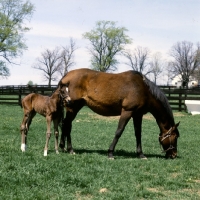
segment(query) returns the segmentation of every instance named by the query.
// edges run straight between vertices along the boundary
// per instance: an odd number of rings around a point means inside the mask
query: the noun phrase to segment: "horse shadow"
[[[115,150],[114,153],[114,158],[117,159],[123,159],[138,158],[136,152],[131,152],[123,150]],[[107,156],[107,150],[96,150],[80,149],[74,149],[75,153],[78,154],[96,154],[103,155]],[[151,154],[145,153],[144,155],[148,158],[159,158],[164,159],[165,157],[164,153],[163,155],[157,154]]]

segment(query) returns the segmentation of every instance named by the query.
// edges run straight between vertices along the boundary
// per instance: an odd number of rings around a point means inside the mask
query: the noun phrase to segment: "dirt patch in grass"
[[[113,121],[118,121],[120,117],[121,116],[108,116],[110,117],[103,116],[93,113],[88,113],[89,116],[95,119],[101,119]],[[144,115],[143,118],[143,119],[154,120],[155,120],[153,116],[152,115],[148,113],[149,114]]]
[[[176,117],[178,117],[187,116],[188,114],[184,112],[175,112],[172,114]]]
[[[161,189],[155,188],[147,188],[147,190],[154,193],[158,193],[160,190]]]
[[[100,115],[99,115],[95,113],[84,113],[86,114],[90,117],[94,119],[101,119],[109,121],[118,121],[120,117],[121,116],[108,116],[110,117],[106,116],[108,117]],[[178,117],[187,116],[187,113],[183,112],[173,112],[174,117]],[[155,120],[155,119],[152,114],[148,113],[144,115],[143,118],[144,119],[151,120]]]
[[[108,117],[100,115],[93,113],[88,113],[89,116],[95,119],[101,119],[115,121],[115,120],[118,121],[120,116],[110,116]]]
[[[93,196],[90,194],[88,194],[84,195],[78,192],[76,194],[77,199],[80,200],[88,200],[93,199]]]
[[[182,174],[178,173],[175,173],[175,172],[171,174],[172,178],[175,178],[179,176],[180,175]]]
[[[101,188],[99,191],[99,193],[104,193],[108,192],[108,189],[106,188]]]

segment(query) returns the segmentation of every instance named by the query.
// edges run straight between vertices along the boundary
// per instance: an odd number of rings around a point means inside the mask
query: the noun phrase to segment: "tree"
[[[32,86],[33,85],[33,81],[29,80],[27,84],[28,86]]]
[[[108,21],[98,21],[95,28],[89,32],[86,32],[83,36],[84,38],[89,40],[91,44],[91,48],[88,48],[91,55],[92,55],[91,62],[92,68],[99,71],[112,71],[116,70],[116,67],[118,63],[118,61],[116,57],[118,55],[124,50],[124,46],[131,43],[131,39],[124,33],[128,30],[127,29],[123,27],[116,27],[116,22]]]
[[[74,59],[74,54],[75,50],[77,50],[76,44],[74,40],[71,38],[70,37],[70,42],[69,46],[62,47],[63,49],[62,54],[61,52],[62,65],[60,66],[59,73],[60,73],[62,77],[63,76],[67,73],[69,68],[73,66],[75,64]]]
[[[36,61],[36,62],[32,67],[36,69],[41,70],[43,73],[44,78],[45,82],[47,79],[49,87],[51,85],[51,81],[56,81],[58,77],[57,74],[60,69],[62,66],[63,61],[62,59],[62,55],[60,52],[60,48],[56,47],[55,49],[51,51],[52,50],[47,49],[41,54],[41,58],[37,58]]]
[[[149,49],[144,47],[138,46],[138,47],[133,50],[134,51],[126,50],[124,53],[125,57],[129,60],[125,64],[129,66],[134,70],[142,73],[146,75],[150,73],[151,72],[149,68],[148,70],[149,64],[149,62],[148,61],[150,53]]]
[[[5,78],[6,78],[10,75],[10,71],[9,68],[6,67],[6,63],[2,61],[0,61],[0,77]]]
[[[200,46],[198,43],[196,48],[194,48],[193,43],[186,41],[181,41],[183,42],[178,42],[174,45],[173,45],[171,49],[170,54],[173,58],[173,61],[169,62],[170,70],[174,77],[178,75],[181,77],[182,85],[187,87],[191,77],[194,73],[200,66]]]
[[[158,52],[153,55],[150,63],[151,71],[152,74],[154,79],[154,80],[155,85],[159,76],[160,76],[164,69],[164,64],[161,57],[161,53]]]
[[[27,50],[27,47],[24,40],[24,35],[22,35],[30,29],[28,27],[24,25],[26,20],[30,20],[32,16],[34,10],[34,6],[27,0],[28,1],[24,2],[21,0],[1,0],[0,3],[0,77],[7,77],[10,75],[8,67],[8,64],[16,64],[16,63],[12,61],[17,58],[21,55],[22,55],[23,50]]]

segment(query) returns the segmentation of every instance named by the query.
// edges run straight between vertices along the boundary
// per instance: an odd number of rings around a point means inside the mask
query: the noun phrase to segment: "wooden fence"
[[[187,111],[187,108],[185,104],[185,100],[200,100],[200,88],[198,87],[190,89],[185,89],[181,88],[181,89],[175,87],[169,86],[159,86],[161,89],[165,94],[168,99],[169,102],[172,109],[172,110],[183,111]]]
[[[45,95],[50,95],[56,89],[57,85],[53,85],[49,87],[49,86],[45,85],[29,86],[25,85],[22,85],[18,86],[0,86],[0,104],[5,104],[20,105],[21,103],[21,99],[26,95],[32,92],[39,93]],[[169,86],[159,86],[161,89],[166,95],[172,108],[172,110],[182,111],[186,111],[187,109],[185,105],[185,100],[200,100],[200,88],[186,89],[179,89],[175,87]]]
[[[11,86],[0,86],[0,104],[6,104],[21,105],[21,100],[22,98],[30,93],[38,93],[43,95],[47,95],[47,96],[52,94],[52,92],[56,90],[57,85],[47,86],[49,85],[38,85],[34,86],[26,85],[14,86],[15,85]]]

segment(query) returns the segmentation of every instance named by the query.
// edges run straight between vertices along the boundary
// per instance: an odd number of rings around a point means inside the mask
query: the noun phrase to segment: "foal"
[[[44,156],[47,156],[48,145],[51,134],[51,122],[52,120],[54,125],[55,143],[55,149],[57,154],[59,153],[58,150],[58,138],[59,134],[58,130],[58,126],[62,118],[63,104],[67,104],[70,102],[70,98],[68,95],[68,89],[66,86],[64,86],[57,88],[55,92],[53,93],[51,97],[47,96],[44,96],[36,93],[32,93],[26,96],[22,101],[22,105],[24,113],[23,119],[21,125],[20,132],[21,130],[21,149],[24,153],[26,149],[27,137],[28,130],[34,116],[38,113],[43,116],[46,117],[47,127],[46,138],[46,142],[44,150]]]

